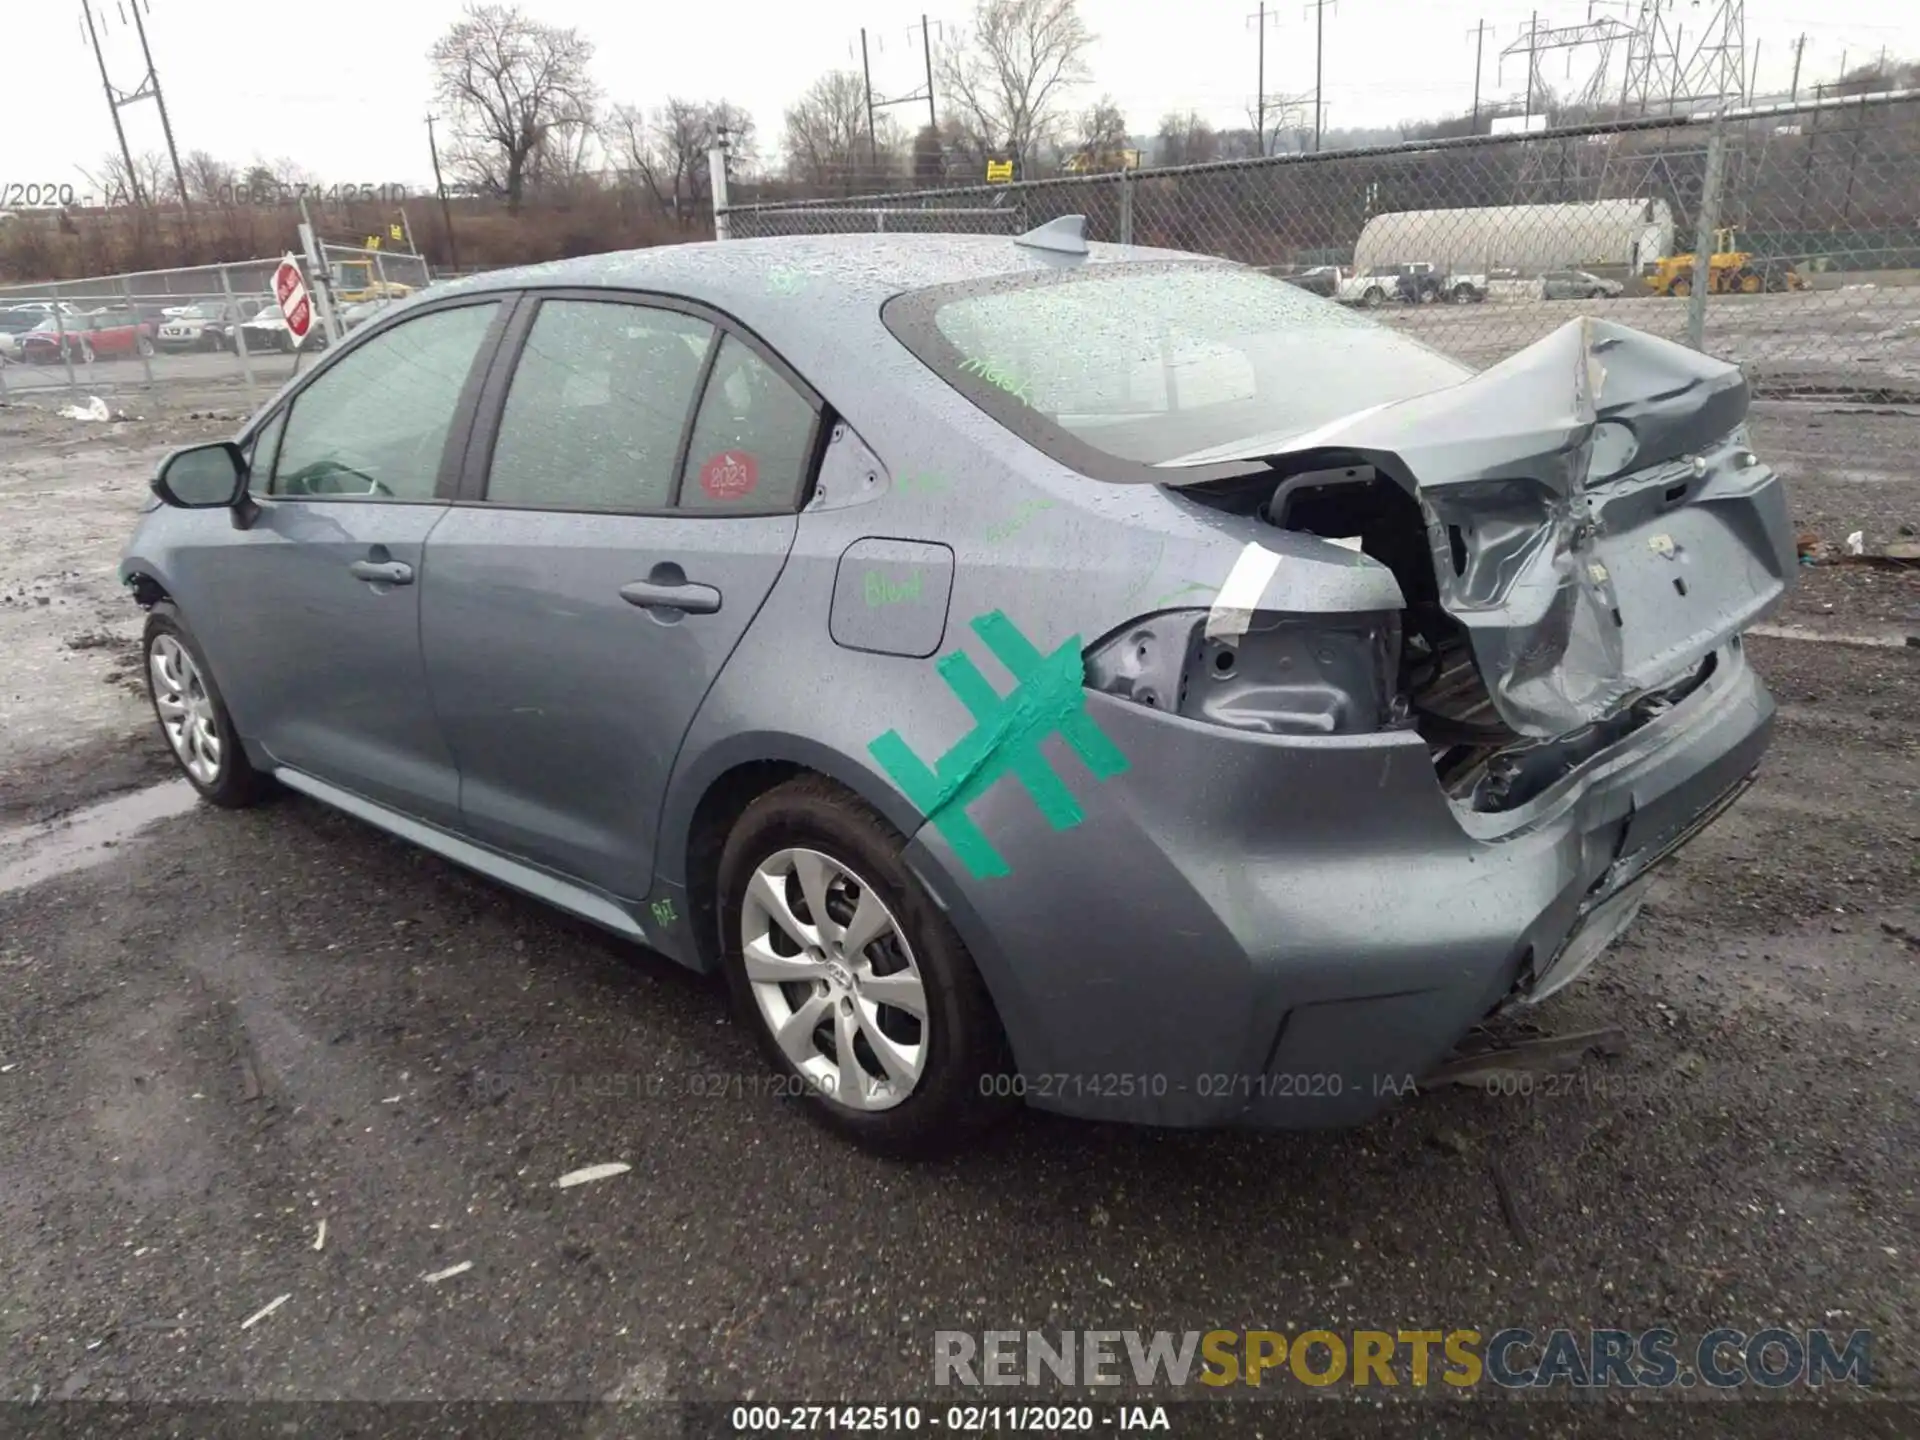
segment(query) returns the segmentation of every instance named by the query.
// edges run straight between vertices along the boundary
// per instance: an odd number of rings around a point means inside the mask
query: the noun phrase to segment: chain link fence
[[[834,200],[727,207],[729,238],[854,231],[946,231],[1013,235],[1065,214],[1085,214],[1090,238],[1208,253],[1252,264],[1377,316],[1470,364],[1488,366],[1581,314],[1598,314],[1742,364],[1758,398],[1920,408],[1920,92],[1904,91],[1698,115],[1637,118],[1510,136],[1479,136],[1384,147]]]
[[[0,287],[0,399],[56,394],[103,395],[153,385],[194,384],[215,395],[232,391],[234,403],[250,404],[291,377],[304,354],[324,348],[325,336],[317,321],[305,347],[295,346],[272,295],[272,277],[281,255],[246,262]],[[431,271],[423,257],[406,252],[323,244],[338,325],[349,331],[388,304],[432,283]]]

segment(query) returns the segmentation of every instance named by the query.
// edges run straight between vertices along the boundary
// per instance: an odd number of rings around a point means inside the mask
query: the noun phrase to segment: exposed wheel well
[[[149,609],[160,601],[172,599],[168,593],[158,580],[144,572],[136,572],[127,582],[136,603],[143,609]]]
[[[720,857],[729,834],[748,805],[758,796],[791,779],[816,772],[790,761],[763,760],[745,763],[723,773],[708,787],[695,808],[689,831],[686,871],[688,909],[700,955],[709,967],[717,967],[717,882]]]

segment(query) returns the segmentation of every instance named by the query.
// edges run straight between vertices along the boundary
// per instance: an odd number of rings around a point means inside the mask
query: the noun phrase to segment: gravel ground
[[[1589,977],[1526,1018],[1550,1033],[1624,1025],[1626,1051],[1525,1097],[1440,1089],[1355,1132],[1266,1135],[1151,1133],[1025,1116],[981,1152],[926,1168],[897,1167],[851,1152],[754,1087],[762,1068],[711,984],[294,796],[244,815],[176,806],[161,790],[100,836],[4,833],[164,774],[127,655],[138,621],[110,572],[158,452],[234,425],[176,414],[96,431],[15,407],[0,413],[0,918],[0,1398],[928,1400],[934,1329],[1565,1326],[1871,1328],[1878,1384],[1917,1394],[1920,1094],[1920,651],[1754,639],[1751,651],[1783,706],[1762,782],[1665,872],[1647,912]],[[1794,478],[1797,519],[1831,541],[1920,523],[1914,477],[1838,478],[1821,470],[1822,426],[1844,423],[1907,455],[1910,419],[1783,407],[1758,419],[1760,446]],[[1920,1410],[1891,1404],[1685,1406],[1646,1401],[1687,1434],[1915,1434]],[[1917,629],[1912,572],[1812,568],[1783,621],[1852,635]],[[1487,1407],[1427,1406],[1385,1418],[1357,1404],[1314,1411],[1327,1434],[1404,1420],[1409,1434],[1484,1433]],[[1599,1434],[1617,1406],[1524,1406],[1529,1433]],[[562,1191],[558,1175],[608,1160],[631,1172]]]

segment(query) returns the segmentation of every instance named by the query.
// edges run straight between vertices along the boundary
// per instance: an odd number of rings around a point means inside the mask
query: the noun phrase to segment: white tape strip
[[[1244,548],[1221,587],[1210,610],[1205,628],[1207,639],[1234,639],[1245,634],[1269,582],[1277,570],[1282,557],[1251,541]]]

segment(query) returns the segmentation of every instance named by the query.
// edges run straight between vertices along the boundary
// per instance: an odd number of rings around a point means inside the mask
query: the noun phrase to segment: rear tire
[[[1682,278],[1674,281],[1668,291],[1671,296],[1684,298],[1690,296],[1692,288],[1690,280]]]
[[[202,797],[221,808],[246,808],[266,798],[275,787],[271,779],[252,768],[199,646],[171,601],[161,601],[149,613],[142,642],[149,699],[165,740],[183,774]]]
[[[991,1094],[993,1077],[1009,1074],[1011,1058],[991,999],[958,934],[902,861],[905,838],[864,802],[822,778],[808,776],[779,786],[751,802],[731,831],[719,861],[718,904],[722,966],[741,1021],[752,1029],[764,1055],[817,1119],[868,1150],[899,1157],[922,1157],[958,1148],[1016,1107],[1012,1097]],[[820,928],[802,885],[810,876],[830,923]],[[891,993],[921,1006],[920,1017],[877,998],[888,981]],[[799,940],[787,928],[781,910],[803,932]],[[791,964],[795,979],[774,980]],[[845,1036],[853,1065],[840,1053]],[[751,977],[745,951],[755,956]]]

